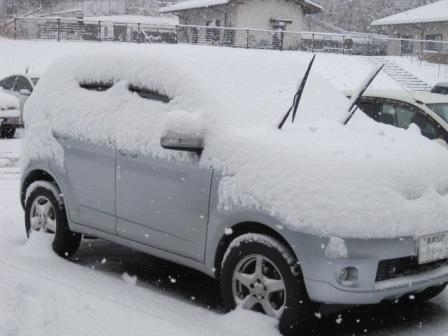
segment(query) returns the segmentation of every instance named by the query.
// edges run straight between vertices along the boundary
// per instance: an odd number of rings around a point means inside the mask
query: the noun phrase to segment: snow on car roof
[[[291,104],[300,79],[307,67],[298,61],[297,53],[210,47],[157,45],[143,46],[102,45],[89,51],[64,57],[49,67],[25,107],[25,122],[28,126],[22,161],[46,158],[63,165],[64,152],[51,133],[55,132],[101,144],[139,152],[143,155],[194,164],[197,160],[196,155],[161,149],[160,138],[166,132],[194,133],[203,135],[205,146],[198,164],[205,169],[212,169],[223,176],[219,185],[219,212],[230,212],[250,208],[257,209],[280,220],[291,229],[317,234],[343,237],[380,238],[418,235],[448,230],[448,156],[444,147],[421,136],[413,126],[407,131],[372,121],[361,113],[357,113],[348,126],[343,126],[340,121],[348,106],[348,100],[315,72],[311,73],[294,125],[287,123],[281,132],[275,127]],[[148,89],[170,98],[169,102],[144,99],[129,90],[130,86]],[[80,83],[115,83],[109,90],[98,92],[80,87]]]
[[[211,7],[213,6],[224,5],[230,2],[232,0],[188,0],[173,5],[164,7],[158,10],[160,13],[164,13],[173,12],[191,9],[200,8]],[[302,0],[298,2],[306,8],[308,8],[308,13],[315,13],[323,11],[323,7],[311,1],[307,0]]]
[[[401,24],[419,23],[430,22],[437,22],[448,21],[448,0],[444,0],[433,3],[406,11],[374,21],[370,24],[373,26],[394,25]]]

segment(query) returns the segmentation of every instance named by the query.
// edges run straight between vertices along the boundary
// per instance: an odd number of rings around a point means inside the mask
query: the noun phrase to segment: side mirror
[[[182,151],[195,152],[193,153],[201,154],[204,146],[202,137],[195,137],[189,136],[175,135],[173,136],[162,136],[160,142],[161,146],[166,149]]]
[[[30,96],[31,94],[31,92],[27,89],[22,89],[18,92],[22,95],[25,96]]]

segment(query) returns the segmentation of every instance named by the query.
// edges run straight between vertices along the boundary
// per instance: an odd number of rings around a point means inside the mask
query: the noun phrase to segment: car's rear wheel
[[[50,232],[54,232],[54,236],[52,244],[53,249],[60,257],[69,258],[76,252],[79,247],[81,239],[81,235],[73,232],[69,229],[65,210],[64,206],[60,200],[57,200],[54,194],[54,188],[45,187],[45,184],[50,182],[44,182],[32,191],[27,198],[25,206],[25,225],[28,238],[33,230],[38,231],[42,229]]]
[[[4,127],[0,128],[0,138],[4,138],[9,139],[14,137],[16,130],[14,127]]]
[[[262,313],[270,316],[279,320],[280,331],[284,334],[296,333],[300,330],[307,330],[314,316],[316,306],[309,299],[305,289],[303,277],[300,268],[292,254],[284,245],[269,236],[258,234],[246,234],[235,239],[231,244],[224,257],[221,274],[221,290],[225,307],[229,310],[235,309],[237,306]]]

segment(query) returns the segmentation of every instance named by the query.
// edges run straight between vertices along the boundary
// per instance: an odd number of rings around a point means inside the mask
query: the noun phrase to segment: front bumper
[[[19,127],[22,123],[21,119],[18,117],[2,117],[0,114],[0,126],[15,127]]]
[[[430,270],[410,275],[402,275],[387,280],[377,281],[378,268],[380,261],[385,260],[417,256],[417,242],[411,238],[383,239],[345,239],[344,243],[348,254],[341,258],[330,258],[326,252],[330,239],[326,237],[309,236],[305,238],[301,235],[292,246],[301,246],[300,250],[296,251],[303,272],[306,288],[311,301],[328,304],[352,305],[375,304],[385,300],[393,300],[409,293],[416,293],[429,287],[439,285],[448,282],[448,263]],[[343,283],[337,278],[341,271],[347,267],[357,269],[356,281]]]

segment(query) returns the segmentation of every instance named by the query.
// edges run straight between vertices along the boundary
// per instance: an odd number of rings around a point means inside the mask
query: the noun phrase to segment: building
[[[158,8],[158,4],[157,0],[82,0],[82,10],[85,16],[100,16],[117,15],[136,14],[153,16],[157,15]]]
[[[444,52],[448,53],[448,43],[443,43],[442,41],[448,42],[448,0],[444,0],[413,9],[371,22],[373,27],[377,27],[386,32],[389,37],[405,39],[414,39],[428,41],[424,42],[414,43],[410,41],[391,41],[388,49],[390,54],[401,54],[414,53],[417,51],[424,53],[431,52]]]
[[[244,32],[237,30],[229,30],[224,33],[222,29],[203,31],[201,37],[201,30],[190,32],[188,37],[200,41],[201,39],[223,41],[230,45],[241,46],[245,44],[255,47],[281,48],[292,49],[298,46],[297,34],[289,36],[283,31],[302,31],[305,15],[320,13],[324,9],[319,5],[307,0],[189,0],[161,8],[159,13],[171,13],[178,16],[181,25],[188,25],[214,27],[221,27],[260,30],[260,32]],[[276,33],[272,34],[273,29]]]

